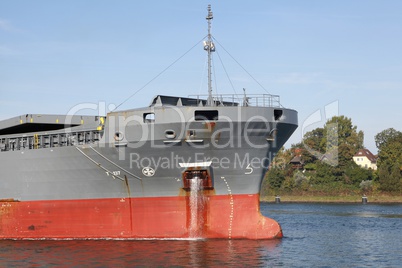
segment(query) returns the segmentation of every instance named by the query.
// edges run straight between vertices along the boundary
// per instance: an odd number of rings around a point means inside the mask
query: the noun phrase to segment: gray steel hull
[[[269,144],[261,135],[262,143],[266,143],[265,148],[251,148],[244,139],[234,140],[235,144],[241,143],[243,148],[211,148],[206,140],[202,145],[195,145],[182,142],[163,148],[154,148],[150,142],[143,144],[140,148],[122,147],[117,147],[113,144],[95,145],[86,145],[75,147],[59,147],[36,150],[26,150],[9,152],[0,154],[2,185],[0,192],[1,199],[10,198],[22,201],[35,200],[48,200],[94,198],[146,197],[167,196],[178,196],[183,188],[182,174],[187,167],[179,165],[185,163],[194,163],[211,162],[210,167],[213,171],[215,193],[225,195],[229,192],[226,185],[221,178],[225,178],[234,194],[254,194],[259,193],[262,180],[270,161],[280,147]],[[155,172],[153,176],[145,176],[141,171],[147,167],[152,168]],[[284,131],[293,132],[295,126],[289,125],[283,125]],[[221,144],[227,144],[229,140],[222,140]],[[128,184],[120,178],[127,179]]]

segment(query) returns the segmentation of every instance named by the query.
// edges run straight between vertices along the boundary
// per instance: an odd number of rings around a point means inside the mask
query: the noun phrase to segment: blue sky
[[[327,1],[314,0],[238,1],[94,1],[43,1],[1,0],[0,5],[0,120],[27,113],[64,114],[78,105],[94,104],[119,105],[206,36],[207,23],[205,19],[207,5],[211,3],[214,14],[212,35],[266,90],[262,89],[217,43],[217,49],[237,93],[246,88],[248,93],[270,93],[280,95],[282,105],[299,111],[299,127],[286,146],[301,141],[303,132],[322,126],[331,115],[343,115],[351,118],[354,125],[365,134],[365,146],[376,154],[374,136],[383,130],[392,127],[402,132],[402,15],[402,0],[349,0]],[[122,105],[120,109],[134,108],[148,105],[152,97],[158,94],[185,95],[206,93],[206,56],[201,43],[168,70]],[[216,53],[214,57],[215,74],[213,89],[219,93],[234,93]],[[321,115],[321,122],[316,121],[317,113]],[[88,114],[94,111],[81,111]]]

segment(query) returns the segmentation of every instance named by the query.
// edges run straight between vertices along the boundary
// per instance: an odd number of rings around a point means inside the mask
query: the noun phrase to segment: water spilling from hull
[[[203,228],[205,220],[204,217],[205,197],[202,191],[202,186],[203,180],[196,175],[190,182],[190,187],[189,204],[190,212],[189,210],[190,215],[189,234],[190,238],[203,238]]]

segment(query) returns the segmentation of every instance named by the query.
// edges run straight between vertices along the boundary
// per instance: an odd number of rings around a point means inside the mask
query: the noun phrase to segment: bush
[[[267,181],[270,189],[279,189],[282,185],[282,184],[285,179],[284,171],[278,168],[273,168],[269,170],[267,174]]]
[[[372,180],[363,180],[359,185],[360,189],[364,192],[371,192],[372,190]]]
[[[344,175],[344,181],[346,184],[359,185],[360,182],[373,179],[373,174],[371,170],[366,169],[362,168],[353,162],[350,162],[346,167]]]

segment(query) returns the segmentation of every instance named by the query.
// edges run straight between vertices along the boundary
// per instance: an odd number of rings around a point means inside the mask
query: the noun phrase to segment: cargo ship
[[[23,114],[0,122],[0,239],[194,239],[225,238],[268,239],[283,237],[280,225],[274,220],[260,214],[259,194],[264,176],[274,155],[285,143],[297,127],[297,111],[280,106],[279,96],[268,94],[255,95],[241,94],[217,95],[212,93],[211,78],[211,54],[216,50],[210,30],[213,15],[208,5],[208,35],[203,44],[208,56],[208,95],[184,97],[159,95],[153,98],[148,107],[110,112],[105,116]]]

